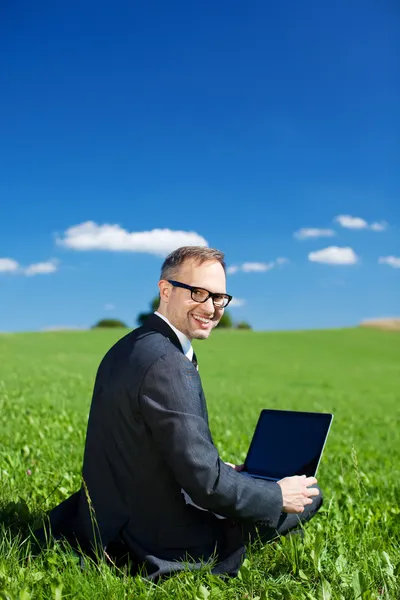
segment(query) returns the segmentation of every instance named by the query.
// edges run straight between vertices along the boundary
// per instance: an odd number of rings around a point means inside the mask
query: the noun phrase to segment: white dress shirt
[[[177,336],[180,342],[183,352],[188,359],[192,361],[194,351],[190,340],[184,334],[174,327],[166,317],[157,311],[155,311],[154,314],[163,319],[171,328]]]

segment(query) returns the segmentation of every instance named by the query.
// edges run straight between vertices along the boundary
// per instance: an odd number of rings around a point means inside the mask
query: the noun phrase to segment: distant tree
[[[137,319],[138,326],[142,326],[150,315],[152,314],[158,309],[160,300],[160,298],[158,294],[150,303],[150,312],[143,312],[138,314],[136,321]]]
[[[153,312],[157,310],[159,306],[160,302],[160,297],[158,294],[152,301],[150,307],[151,305],[151,311]]]
[[[225,311],[217,327],[218,328],[229,329],[233,327],[233,323],[232,318],[229,312]]]
[[[239,329],[244,330],[248,330],[252,329],[251,325],[245,321],[240,321],[242,322],[237,323],[236,328]]]
[[[99,328],[128,328],[128,327],[125,323],[118,319],[106,318],[107,319],[102,319],[98,321],[95,325],[92,326],[92,329]]]
[[[148,317],[149,317],[150,313],[139,313],[136,320],[139,327],[143,326]]]
[[[138,314],[137,319],[138,326],[142,326],[150,315],[154,313],[158,309],[160,301],[159,295],[155,296],[150,303],[150,312],[144,312]],[[233,328],[233,321],[231,316],[229,312],[225,311],[217,327],[228,329]]]

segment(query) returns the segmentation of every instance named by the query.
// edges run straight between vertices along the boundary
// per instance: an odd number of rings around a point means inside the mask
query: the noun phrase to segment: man
[[[154,578],[185,567],[196,568],[208,561],[214,561],[213,573],[237,574],[245,549],[245,543],[259,535],[266,540],[286,532],[312,517],[322,504],[316,478],[290,477],[276,483],[244,477],[239,468],[221,461],[210,434],[206,403],[191,343],[193,339],[206,339],[219,322],[231,298],[226,292],[224,255],[217,250],[200,247],[182,247],[169,255],[163,264],[159,283],[160,305],[155,314],[150,316],[144,326],[132,331],[109,350],[101,362],[96,377],[88,425],[83,465],[83,488],[51,512],[50,518],[53,534],[77,541],[87,552],[96,547],[104,550],[108,557],[117,549],[124,549],[138,567],[143,566],[148,577]]]

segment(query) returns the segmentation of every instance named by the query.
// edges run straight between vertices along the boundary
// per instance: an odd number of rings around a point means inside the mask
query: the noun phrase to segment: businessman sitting
[[[54,536],[63,536],[89,551],[95,546],[102,548],[108,556],[115,547],[124,548],[136,565],[141,565],[150,579],[187,567],[196,569],[204,562],[213,560],[213,573],[237,574],[248,541],[260,534],[265,541],[288,531],[311,518],[318,510],[322,501],[316,479],[296,476],[274,482],[244,477],[239,468],[221,460],[210,433],[206,402],[191,340],[206,339],[217,325],[231,299],[226,290],[224,254],[216,250],[200,247],[182,247],[169,255],[163,264],[159,283],[160,305],[156,313],[150,316],[144,326],[134,330],[117,342],[102,359],[96,376],[88,424],[83,464],[83,487],[49,514]]]

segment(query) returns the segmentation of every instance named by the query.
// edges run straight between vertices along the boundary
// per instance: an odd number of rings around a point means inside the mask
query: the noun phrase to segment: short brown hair
[[[219,261],[225,272],[226,268],[224,260],[225,256],[224,253],[216,249],[199,246],[183,246],[170,253],[165,260],[161,268],[161,276],[160,278],[165,280],[174,278],[180,266],[188,259],[195,259],[200,264],[201,264],[207,261]]]

